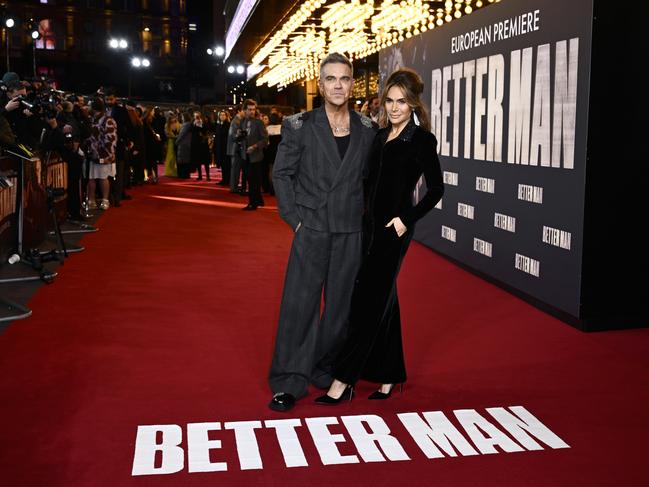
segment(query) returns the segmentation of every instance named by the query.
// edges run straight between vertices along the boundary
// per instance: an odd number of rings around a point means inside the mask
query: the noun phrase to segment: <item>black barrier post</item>
[[[84,196],[84,200],[81,205],[81,211],[83,211],[83,218],[88,219],[92,217],[89,208],[89,195],[87,189],[88,181],[89,179],[90,165],[86,158],[84,158],[84,171],[79,182],[77,181],[77,187],[73,188],[68,187],[68,192],[72,190],[79,191],[79,183],[83,189],[84,188],[83,194]],[[62,230],[61,234],[70,234],[93,233],[98,231],[99,229],[93,225],[87,223],[74,221],[75,220],[68,220],[68,222],[78,227],[76,230]]]

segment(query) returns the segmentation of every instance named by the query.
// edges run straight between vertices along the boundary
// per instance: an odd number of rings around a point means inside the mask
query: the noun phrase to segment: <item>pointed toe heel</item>
[[[374,391],[368,398],[370,400],[384,400],[389,398],[394,390],[396,386],[397,385],[393,385],[387,393],[384,393],[379,390]],[[400,393],[403,393],[403,383],[399,383],[401,384],[398,384],[400,391]]]
[[[321,405],[326,405],[331,406],[339,404],[345,401],[351,401],[353,397],[353,387],[347,386],[340,396],[337,399],[325,394],[315,399],[315,403]]]

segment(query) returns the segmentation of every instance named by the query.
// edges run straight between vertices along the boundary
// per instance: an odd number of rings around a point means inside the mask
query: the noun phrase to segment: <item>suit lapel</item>
[[[314,129],[315,135],[326,157],[337,171],[340,167],[342,162],[340,158],[337,146],[325,112],[324,106],[314,110],[315,118]]]

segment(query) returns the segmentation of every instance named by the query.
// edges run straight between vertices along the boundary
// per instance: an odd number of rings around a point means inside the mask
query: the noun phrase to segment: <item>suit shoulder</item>
[[[285,117],[284,122],[291,128],[295,130],[300,129],[303,125],[303,123],[309,119],[310,112],[303,112],[299,113]]]
[[[374,122],[368,117],[364,115],[360,114],[358,114],[358,115],[363,126],[376,130],[378,129],[378,125]]]
[[[416,131],[418,135],[419,140],[421,140],[424,144],[433,145],[437,146],[437,140],[434,134],[420,127],[418,127]]]

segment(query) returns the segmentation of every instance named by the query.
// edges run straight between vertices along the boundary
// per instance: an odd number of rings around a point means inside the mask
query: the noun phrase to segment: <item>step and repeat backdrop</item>
[[[579,318],[580,298],[592,17],[592,0],[557,2],[550,0],[505,0],[498,4],[412,38],[392,48],[381,51],[380,66],[382,81],[399,66],[417,70],[427,84],[424,95],[444,174],[445,195],[436,208],[418,223],[415,238],[435,250],[551,306]],[[425,183],[421,182],[417,194],[425,192]]]

